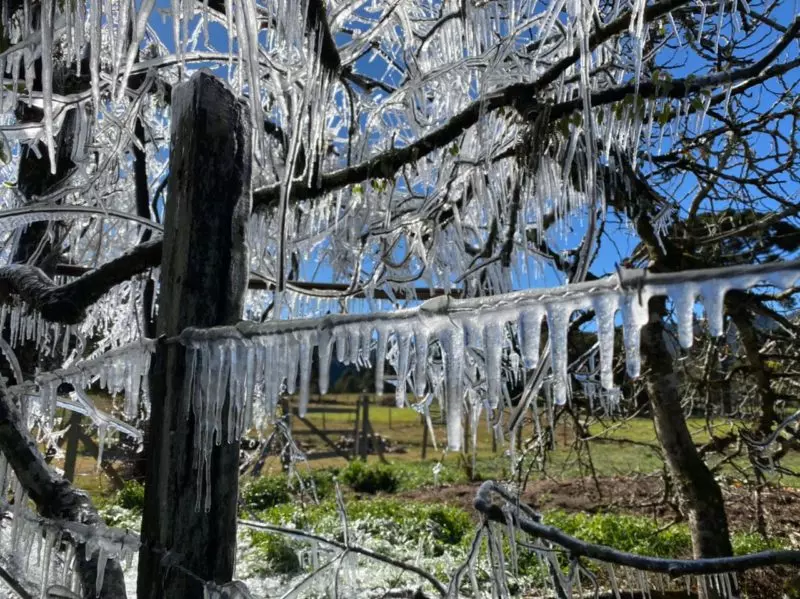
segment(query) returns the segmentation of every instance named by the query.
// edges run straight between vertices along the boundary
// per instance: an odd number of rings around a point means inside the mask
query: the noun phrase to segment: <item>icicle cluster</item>
[[[233,327],[221,327],[203,330],[188,329],[180,336],[187,349],[188,378],[185,388],[186,414],[193,412],[199,428],[197,459],[205,465],[211,444],[236,440],[253,424],[273,415],[280,393],[299,394],[299,413],[304,414],[309,402],[313,351],[317,351],[319,393],[328,393],[330,360],[365,366],[374,362],[376,394],[383,393],[387,362],[394,367],[396,405],[405,406],[409,392],[420,398],[440,390],[447,418],[448,446],[455,451],[461,447],[463,414],[476,402],[493,411],[504,402],[504,362],[535,369],[540,358],[542,324],[547,323],[552,371],[551,384],[553,402],[559,406],[567,401],[569,388],[567,334],[573,312],[593,310],[597,324],[600,382],[602,389],[613,391],[614,318],[620,311],[628,376],[637,377],[640,371],[640,330],[649,320],[648,304],[651,297],[668,296],[674,305],[682,347],[691,346],[696,300],[701,297],[711,335],[721,335],[725,292],[765,283],[781,289],[791,288],[800,273],[796,263],[664,275],[631,274],[625,271],[604,281],[552,289],[521,291],[491,298],[456,300],[443,296],[427,301],[417,309],[369,315],[337,315],[315,320],[300,320],[257,324],[245,322]],[[474,381],[468,394],[466,387],[467,380]],[[483,391],[475,394],[475,380]],[[230,397],[227,414],[222,408]]]
[[[129,562],[139,548],[139,537],[127,531],[111,528],[101,524],[88,525],[76,522],[51,520],[38,515],[29,506],[29,500],[4,455],[0,452],[0,510],[10,515],[0,523],[0,546],[11,548],[10,552],[0,552],[0,563],[28,583],[28,588],[40,587],[42,596],[49,596],[48,591],[55,593],[60,589],[66,589],[78,595],[82,593],[80,581],[75,568],[77,558],[75,544],[86,543],[86,559],[98,554],[97,587],[102,585],[107,559],[120,559]],[[7,503],[6,498],[12,498],[12,504]]]
[[[126,418],[132,419],[137,416],[142,403],[147,401],[146,384],[151,354],[154,349],[154,341],[147,340],[106,352],[96,359],[81,361],[69,367],[39,374],[35,377],[35,381],[9,387],[9,392],[31,396],[38,395],[43,423],[52,425],[56,407],[64,407],[88,415],[97,425],[115,428],[134,437],[140,436],[136,430],[122,422],[112,418],[97,408],[82,391],[97,382],[112,394],[123,393],[125,398],[124,413]],[[76,389],[77,397],[67,400],[59,397],[58,388],[61,383],[69,383]]]

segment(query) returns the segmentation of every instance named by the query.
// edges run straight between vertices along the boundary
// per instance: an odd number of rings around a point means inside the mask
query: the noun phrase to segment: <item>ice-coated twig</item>
[[[0,451],[14,471],[19,489],[24,491],[47,517],[33,515],[24,508],[21,494],[15,494],[14,517],[39,519],[41,523],[69,531],[76,539],[76,568],[83,587],[105,599],[123,599],[126,595],[122,571],[116,560],[102,560],[105,550],[109,556],[124,549],[127,537],[112,534],[112,540],[104,538],[106,529],[88,496],[74,488],[47,465],[27,429],[19,411],[6,393],[0,390]],[[103,568],[105,576],[98,576],[98,568]],[[95,587],[98,577],[103,585],[99,588]]]
[[[313,533],[287,528],[250,520],[239,520],[239,524],[251,528],[283,535],[298,539],[317,542],[361,555],[416,574],[431,584],[441,596],[445,596],[447,592],[447,587],[428,572],[412,564],[404,562],[353,544],[345,544]]]
[[[19,599],[34,599],[33,595],[27,591],[23,585],[6,569],[0,566],[0,579],[2,579],[4,585],[13,591]]]
[[[610,547],[586,542],[571,536],[555,527],[543,524],[528,515],[529,510],[522,510],[513,515],[519,528],[530,535],[551,542],[567,551],[574,557],[586,557],[610,564],[629,567],[641,571],[663,573],[672,576],[704,575],[746,571],[751,569],[782,565],[800,565],[800,550],[772,550],[738,556],[714,558],[678,559],[656,558],[619,551]],[[510,496],[501,486],[492,481],[485,481],[479,489],[474,500],[474,507],[490,520],[502,525],[506,525],[506,516],[502,508],[494,503],[492,495],[498,495],[507,502]]]

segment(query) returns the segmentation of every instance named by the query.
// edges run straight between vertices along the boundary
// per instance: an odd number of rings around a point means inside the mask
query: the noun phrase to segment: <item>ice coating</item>
[[[620,396],[614,385],[614,362],[615,314],[621,312],[627,374],[638,377],[640,330],[649,320],[648,304],[651,297],[668,296],[673,302],[681,343],[687,347],[691,342],[695,296],[701,296],[712,333],[720,331],[725,290],[745,289],[766,281],[774,285],[792,285],[798,276],[795,268],[789,273],[716,275],[684,281],[652,273],[636,284],[595,282],[573,289],[519,291],[491,298],[426,302],[422,308],[368,315],[329,315],[317,321],[250,323],[189,333],[183,339],[187,346],[187,364],[195,366],[196,372],[186,380],[196,388],[192,406],[200,416],[203,443],[234,439],[251,425],[252,402],[263,402],[258,411],[270,416],[283,392],[293,393],[299,370],[299,411],[304,414],[308,405],[312,358],[315,347],[320,357],[320,391],[327,388],[331,358],[375,369],[376,392],[383,389],[385,363],[389,360],[397,372],[396,401],[399,406],[408,401],[408,374],[412,375],[414,395],[439,399],[445,409],[449,448],[454,451],[462,446],[464,414],[472,418],[485,407],[493,410],[509,403],[507,381],[526,381],[531,374],[525,367],[539,362],[541,318],[546,317],[548,326],[550,378],[547,370],[532,382],[534,421],[541,431],[540,418],[552,418],[553,406],[567,401],[573,375],[594,405],[609,411]],[[570,373],[567,337],[573,312],[594,310],[598,350],[588,358],[588,370]],[[132,381],[133,372],[141,372],[142,365],[128,369],[124,359],[103,370],[107,379]],[[226,393],[232,397],[231,417],[237,423],[221,436],[222,408]],[[44,385],[45,405],[52,405],[53,389]],[[518,336],[507,344],[507,333]],[[135,387],[135,383],[125,383],[126,389]]]
[[[503,344],[504,333],[501,323],[493,319],[486,323],[484,330],[484,346],[486,358],[486,369],[487,393],[489,404],[492,409],[496,408],[499,404],[501,392],[501,368]]]
[[[541,323],[544,316],[544,310],[542,306],[538,305],[534,305],[529,308],[521,312],[518,327],[523,359],[527,368],[534,368],[538,365],[541,331]]]
[[[613,363],[614,341],[615,332],[614,327],[615,314],[618,308],[618,298],[613,294],[602,294],[593,298],[592,304],[595,314],[600,356],[600,364],[601,384],[604,389],[613,389],[613,373],[612,369]]]

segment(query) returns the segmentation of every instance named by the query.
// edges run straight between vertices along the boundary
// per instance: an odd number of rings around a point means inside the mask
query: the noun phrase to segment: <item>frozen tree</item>
[[[2,4],[3,207],[2,348],[8,380],[1,393],[7,424],[0,428],[3,485],[12,489],[16,540],[44,534],[43,564],[69,539],[80,559],[43,571],[42,587],[58,576],[87,596],[122,597],[118,558],[141,547],[139,596],[195,596],[219,591],[231,578],[237,480],[230,474],[232,448],[245,430],[270,425],[280,393],[298,394],[301,412],[307,404],[315,351],[321,393],[326,392],[331,359],[373,368],[379,393],[385,376],[394,380],[398,405],[412,404],[425,415],[431,401],[443,402],[450,450],[461,448],[465,420],[474,428],[485,413],[499,434],[513,440],[527,415],[545,419],[572,400],[582,379],[604,410],[631,398],[631,386],[646,392],[669,468],[690,521],[696,558],[731,554],[721,490],[687,435],[672,344],[664,336],[667,308],[672,310],[681,347],[693,344],[696,300],[701,296],[710,335],[719,337],[730,319],[752,375],[760,418],[748,446],[772,455],[778,433],[797,430],[778,417],[781,375],[766,366],[753,314],[765,314],[790,333],[779,345],[790,348],[797,325],[787,306],[796,290],[796,73],[800,18],[780,3],[670,0],[646,1],[337,2],[171,1],[169,7],[115,0],[67,3],[11,0]],[[147,500],[141,542],[100,525],[88,499],[47,470],[31,437],[53,438],[56,406],[90,414],[101,440],[108,434],[140,435],[150,419]],[[594,369],[573,368],[573,331],[594,319]],[[98,410],[82,390],[95,382],[124,398],[113,415]],[[626,369],[615,368],[615,332],[621,333]],[[633,251],[614,256],[608,247],[626,236]],[[702,591],[713,597],[731,590],[720,581]],[[172,535],[172,526],[204,532]],[[497,520],[484,496],[477,504]],[[40,515],[24,512],[29,497]]]

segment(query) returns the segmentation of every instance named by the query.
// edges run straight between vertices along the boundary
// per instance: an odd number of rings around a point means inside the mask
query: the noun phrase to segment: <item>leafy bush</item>
[[[130,510],[143,511],[144,505],[144,500],[145,492],[144,485],[135,481],[126,481],[122,489],[117,492],[115,499],[114,504],[120,507]]]
[[[334,472],[330,470],[315,470],[310,472],[307,476],[303,476],[304,484],[309,486],[313,483],[316,495],[319,500],[333,496],[335,487],[334,480]]]
[[[286,475],[276,475],[274,476],[264,476],[254,480],[246,485],[242,491],[242,497],[247,506],[253,510],[261,510],[273,507],[281,504],[288,503],[293,499]]]
[[[772,538],[766,539],[758,533],[736,533],[732,535],[732,544],[735,555],[742,555],[770,550],[786,549],[786,543],[776,538]]]
[[[251,531],[252,551],[255,555],[251,556],[258,565],[255,570],[263,574],[296,574],[302,569],[298,555],[286,538],[279,535],[255,531]]]
[[[352,461],[340,472],[340,479],[357,492],[374,494],[380,492],[393,493],[399,488],[399,478],[395,469],[390,466],[382,464],[376,464],[368,465],[360,461]]]
[[[583,513],[569,514],[558,510],[545,514],[545,522],[558,527],[565,532],[588,542],[610,546],[618,550],[658,557],[683,557],[691,555],[691,537],[687,527],[682,525],[660,530],[664,524],[646,517],[616,514],[587,514]]]
[[[453,545],[460,543],[463,539],[473,531],[474,525],[468,513],[461,509],[450,506],[434,506],[427,514],[428,519],[434,524],[434,535],[437,540],[443,543]]]

